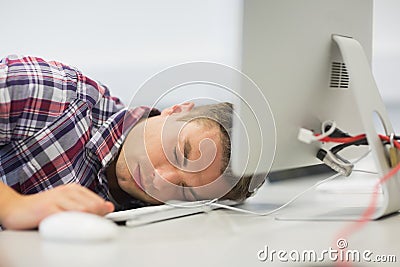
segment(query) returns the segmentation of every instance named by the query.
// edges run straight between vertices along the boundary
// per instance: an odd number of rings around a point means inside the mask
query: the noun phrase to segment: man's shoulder
[[[47,61],[40,57],[10,55],[0,60],[0,65],[6,71],[8,79],[9,78],[19,79],[35,77],[38,82],[43,82],[45,83],[51,81],[55,83],[63,83],[67,82],[74,83],[76,80],[76,68],[69,66],[57,61]],[[35,78],[30,81],[35,83]],[[71,89],[70,87],[65,89]]]
[[[111,97],[107,88],[100,83],[93,80],[82,74],[79,70],[75,68],[56,61],[47,61],[38,57],[27,57],[9,56],[0,60],[0,103],[2,107],[0,109],[1,116],[0,121],[0,141],[7,142],[7,140],[29,136],[43,128],[57,119],[64,114],[72,102],[81,101],[89,108],[94,129],[96,129],[107,120],[110,116],[123,108],[123,106],[119,101],[119,99]]]
[[[111,97],[108,88],[103,84],[85,75],[76,67],[62,63],[58,61],[48,61],[40,57],[10,55],[0,60],[0,67],[6,76],[3,80],[7,82],[7,87],[16,85],[19,90],[25,86],[31,90],[20,90],[23,95],[29,94],[34,90],[36,95],[42,95],[41,90],[51,94],[53,100],[60,102],[69,102],[77,98],[82,100],[88,104],[91,108],[104,98],[110,98],[115,102],[121,102],[116,97]]]
[[[47,102],[56,102],[60,104],[64,104],[76,99],[77,83],[77,74],[75,69],[61,63],[54,61],[46,61],[40,57],[22,56],[10,55],[0,60],[0,86],[7,95],[10,101],[18,101],[32,99],[40,99]]]
[[[64,68],[60,65],[54,64],[37,57],[27,57],[9,56],[0,60],[0,102],[2,107],[0,109],[1,114],[0,123],[0,139],[3,143],[29,136],[42,129],[62,115],[72,101],[76,100],[77,96],[74,84],[76,85],[76,79],[73,78],[74,73],[72,69]]]

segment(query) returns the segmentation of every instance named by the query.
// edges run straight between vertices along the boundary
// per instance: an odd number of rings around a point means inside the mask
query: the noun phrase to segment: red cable
[[[319,140],[319,141],[323,142],[327,142],[344,143],[348,143],[358,141],[365,138],[366,136],[365,134],[361,134],[356,136],[350,137],[335,138],[333,137],[326,137]],[[318,137],[321,134],[318,134],[314,135]]]
[[[376,210],[377,205],[378,193],[380,186],[391,178],[398,172],[400,171],[400,163],[399,163],[394,167],[386,174],[375,184],[373,193],[370,202],[368,206],[364,211],[359,219],[353,223],[349,224],[342,230],[338,234],[335,241],[342,238],[346,239],[351,235],[360,230],[366,223],[370,221],[372,217]],[[329,137],[323,138],[318,141],[324,142],[347,143],[357,141],[367,137],[364,133],[353,137],[339,138],[333,138]],[[346,266],[351,266],[351,262],[336,262],[335,265],[343,267]],[[390,137],[383,135],[379,135],[379,138],[383,141],[391,142]],[[400,143],[395,140],[392,140],[394,146],[398,149],[400,149]]]
[[[349,236],[362,229],[365,224],[370,221],[376,209],[377,205],[378,193],[380,185],[386,182],[391,178],[398,172],[400,171],[400,163],[393,168],[385,175],[375,184],[373,193],[369,204],[362,214],[360,218],[356,221],[347,225],[345,228],[340,231],[336,237],[335,241],[343,238],[347,240]],[[342,267],[347,266],[347,267],[352,265],[348,262],[336,262],[336,265]],[[397,148],[398,143],[399,142],[395,142]]]
[[[333,137],[326,137],[319,140],[319,141],[324,142],[344,143],[349,143],[361,140],[367,137],[366,136],[365,134],[361,134],[356,136],[350,137],[337,138]],[[380,139],[384,141],[390,142],[390,137],[388,136],[379,134]],[[395,146],[399,149],[400,149],[400,144],[395,140],[393,140]],[[318,137],[321,134],[316,134],[314,135]]]
[[[379,134],[380,139],[385,141],[390,142],[390,137],[383,135],[381,135]],[[396,148],[400,149],[400,145],[398,141],[397,140],[393,140],[393,142]]]
[[[338,234],[336,238],[335,243],[338,239],[345,238],[346,239],[357,231],[361,230],[366,223],[370,221],[372,217],[376,210],[377,206],[378,192],[381,185],[386,182],[393,177],[396,173],[400,171],[400,163],[399,163],[394,167],[386,174],[375,184],[373,193],[368,206],[361,215],[361,217],[355,222],[348,225],[342,230]],[[319,141],[324,142],[347,143],[354,142],[366,138],[366,134],[362,134],[352,137],[338,138],[326,137],[319,140]],[[391,140],[389,136],[379,134],[379,137],[382,141],[391,142]],[[335,265],[343,267],[346,266],[351,266],[351,262],[336,262]],[[392,140],[394,146],[398,149],[400,149],[400,144],[397,140]],[[319,134],[314,135],[319,137]]]

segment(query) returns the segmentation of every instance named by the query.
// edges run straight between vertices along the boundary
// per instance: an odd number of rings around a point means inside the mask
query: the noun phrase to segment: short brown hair
[[[229,192],[222,197],[222,199],[228,199],[241,202],[253,195],[253,192],[249,190],[253,175],[239,177],[235,177],[232,172],[230,164],[231,150],[231,143],[230,138],[232,131],[233,105],[227,102],[222,102],[222,103],[199,106],[194,107],[191,111],[181,116],[178,120],[183,121],[193,121],[209,127],[219,127],[222,150],[222,161],[221,174],[233,184],[235,184]],[[264,180],[264,177],[260,178]]]

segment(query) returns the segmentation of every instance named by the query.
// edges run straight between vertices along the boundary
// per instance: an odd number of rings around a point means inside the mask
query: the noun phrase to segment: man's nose
[[[168,169],[155,169],[154,181],[153,183],[154,187],[160,190],[171,184],[179,185],[180,181],[177,173],[176,170]]]

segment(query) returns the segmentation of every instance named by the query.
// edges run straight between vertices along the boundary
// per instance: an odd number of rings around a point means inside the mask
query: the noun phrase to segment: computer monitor
[[[372,46],[372,0],[338,0],[332,1],[322,0],[245,0],[243,10],[242,55],[241,70],[256,83],[269,103],[276,124],[276,151],[271,170],[277,171],[319,164],[322,163],[315,157],[320,144],[308,145],[297,140],[298,130],[302,127],[320,132],[322,122],[326,120],[335,120],[340,127],[354,134],[364,131],[353,95],[349,87],[351,82],[339,86],[332,83],[332,68],[336,62],[343,63],[336,44],[332,39],[333,33],[352,37],[361,42],[369,62],[371,62]],[[269,171],[267,164],[263,164],[273,148],[265,148],[263,152],[258,169],[255,162],[249,162],[246,173],[250,174],[254,172]],[[242,87],[240,94],[254,108],[262,104],[260,97],[251,90]],[[262,141],[266,144],[275,129],[263,128],[262,137],[249,139],[250,147],[259,148]],[[233,154],[234,166],[242,171],[243,154]],[[239,116],[249,124],[255,119],[246,115]],[[233,133],[233,141],[238,141],[238,146],[244,143]],[[248,148],[237,147],[240,152]],[[252,127],[248,126],[248,133]]]
[[[270,171],[279,171],[321,164],[316,155],[321,143],[306,144],[298,140],[298,134],[301,127],[321,132],[321,123],[329,119],[335,121],[339,128],[351,134],[366,133],[369,144],[380,176],[388,173],[390,169],[382,143],[379,139],[373,119],[373,114],[377,114],[387,135],[394,133],[371,72],[373,0],[243,0],[242,54],[241,71],[252,79],[258,86],[268,102],[274,119],[275,128],[258,125],[257,119],[266,115],[257,111],[263,100],[259,94],[242,86],[238,92],[245,101],[236,104],[240,119],[234,118],[234,128],[232,139],[232,166],[235,174],[266,174]],[[372,217],[377,218],[383,215],[398,211],[400,207],[400,179],[396,176],[382,185],[383,197],[383,204]],[[271,153],[275,150],[273,146],[265,147],[270,137],[276,135],[276,150],[271,164]],[[249,127],[235,127],[244,122]],[[245,161],[246,156],[251,156],[253,160]],[[254,153],[259,157],[254,160]],[[248,144],[242,141],[247,138]]]
[[[261,150],[262,143],[267,145],[276,130],[276,150],[270,171],[278,171],[320,164],[316,156],[320,144],[316,143],[310,145],[301,142],[296,138],[301,127],[320,132],[322,122],[326,120],[334,120],[340,128],[354,134],[362,133],[364,130],[351,88],[351,81],[344,77],[346,70],[339,50],[332,38],[333,34],[352,37],[362,44],[369,63],[371,62],[372,46],[372,1],[368,0],[296,0],[245,0],[243,10],[242,48],[241,71],[255,82],[269,103],[275,122],[276,129],[259,124],[261,135],[252,133],[253,124],[257,124],[255,116],[265,116],[255,110],[263,103],[259,95],[252,90],[242,87],[239,93],[255,111],[252,115],[242,104],[238,102],[241,120],[248,124],[247,133],[236,131],[233,135],[233,151],[237,150],[242,152],[232,155],[234,170],[238,173],[246,169],[245,173],[268,172],[271,152],[275,147],[265,147]],[[243,152],[260,154],[260,161],[243,161]],[[249,147],[245,147],[243,140],[247,134],[253,134],[249,140]],[[343,69],[341,73],[331,71],[338,66]],[[334,81],[342,79],[340,84]],[[241,124],[236,120],[235,126]]]

